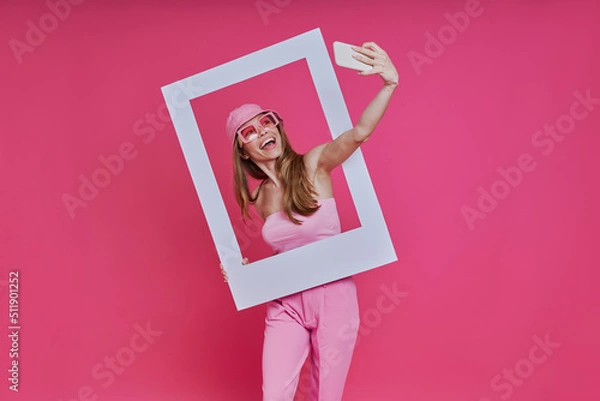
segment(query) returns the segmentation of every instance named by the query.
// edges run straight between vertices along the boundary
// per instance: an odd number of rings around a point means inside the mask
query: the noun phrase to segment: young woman
[[[332,187],[330,174],[333,169],[343,163],[371,134],[382,117],[398,84],[398,74],[386,52],[373,42],[368,42],[356,48],[356,59],[373,66],[372,70],[358,74],[364,76],[377,74],[383,79],[383,86],[366,108],[356,125],[332,141],[316,146],[304,155],[299,155],[292,149],[279,114],[254,104],[245,104],[230,113],[225,130],[233,145],[234,185],[236,199],[241,208],[243,217],[248,217],[249,204],[253,204],[258,214],[265,220],[262,232],[263,237],[277,254],[341,232]],[[262,361],[263,375],[263,401],[293,401],[301,368],[311,349],[311,382],[308,399],[312,401],[337,401],[341,400],[358,330],[351,333],[341,329],[348,326],[348,322],[359,319],[355,284],[351,276],[343,279],[271,301],[267,303]],[[263,181],[250,194],[246,174]]]

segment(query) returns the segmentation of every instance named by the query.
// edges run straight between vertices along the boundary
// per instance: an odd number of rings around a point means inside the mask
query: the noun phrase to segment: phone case
[[[337,41],[336,40],[333,44],[334,55],[336,64],[339,66],[356,70],[361,71],[367,71],[372,69],[373,67],[369,65],[357,60],[352,57],[353,54],[360,54],[353,51],[350,44],[345,43]]]

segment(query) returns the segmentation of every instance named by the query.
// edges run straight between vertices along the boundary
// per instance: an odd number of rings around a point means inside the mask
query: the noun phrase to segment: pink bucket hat
[[[226,132],[229,139],[232,144],[234,142],[237,129],[243,124],[257,115],[263,113],[275,110],[269,109],[264,109],[256,104],[244,104],[231,112],[227,120],[226,127]]]

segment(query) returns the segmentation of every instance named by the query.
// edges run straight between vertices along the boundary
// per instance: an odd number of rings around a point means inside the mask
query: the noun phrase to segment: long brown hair
[[[280,122],[278,126],[282,142],[282,154],[277,158],[275,166],[276,174],[282,183],[284,191],[284,210],[289,219],[295,224],[300,225],[301,221],[293,217],[292,212],[305,216],[309,216],[316,212],[320,207],[314,198],[317,194],[308,176],[302,155],[295,152],[291,146],[283,126],[283,120],[277,115]],[[251,197],[245,172],[255,179],[262,180],[269,178],[251,159],[242,159],[237,137],[233,146],[233,163],[234,193],[241,210],[243,221],[247,217],[253,220],[249,213],[249,205],[254,204],[258,197],[258,192],[255,199]]]

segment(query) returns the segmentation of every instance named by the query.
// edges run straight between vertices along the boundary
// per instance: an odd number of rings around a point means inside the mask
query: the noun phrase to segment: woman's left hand
[[[385,85],[398,85],[399,79],[398,73],[395,67],[386,52],[374,42],[366,42],[360,47],[351,47],[354,51],[361,54],[354,54],[353,57],[358,60],[374,67],[371,70],[359,72],[359,75],[364,76],[378,74],[382,77]]]
[[[221,262],[220,264],[220,268],[222,272],[224,280],[224,282],[228,282],[228,277],[227,273],[222,264]],[[249,263],[249,261],[247,257],[246,257],[242,259],[242,265],[245,265]]]

